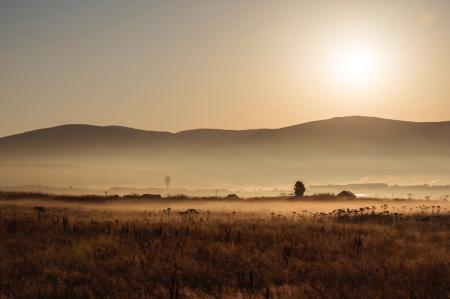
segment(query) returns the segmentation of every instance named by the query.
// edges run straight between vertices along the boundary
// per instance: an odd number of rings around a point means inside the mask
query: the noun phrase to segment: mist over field
[[[366,117],[344,117],[306,123],[284,128],[234,131],[228,130],[202,129],[175,133],[146,131],[122,127],[103,127],[83,125],[68,125],[32,131],[0,139],[0,173],[3,186],[26,185],[73,186],[81,188],[140,187],[164,187],[163,177],[169,176],[173,177],[172,188],[251,190],[280,188],[282,193],[290,190],[294,181],[300,178],[309,185],[359,183],[381,183],[411,185],[445,185],[450,183],[450,122],[418,123]],[[383,193],[390,196],[401,192]]]
[[[185,1],[106,0],[88,1],[60,0],[0,1],[0,299],[96,299],[450,299],[450,0],[305,0]]]
[[[163,218],[165,209],[171,209],[176,219],[177,213],[192,209],[199,211],[201,217],[205,217],[210,213],[231,218],[237,215],[251,219],[255,217],[265,219],[280,215],[284,217],[292,218],[294,216],[304,217],[322,213],[328,214],[341,209],[346,210],[351,210],[369,207],[373,208],[379,212],[386,211],[408,214],[423,213],[423,205],[439,206],[440,212],[444,214],[450,211],[450,202],[432,202],[423,200],[407,201],[392,201],[380,199],[366,200],[350,200],[346,199],[338,200],[289,200],[285,198],[263,199],[254,199],[245,201],[203,200],[193,198],[189,200],[154,200],[148,201],[130,200],[126,201],[120,200],[100,203],[76,201],[68,202],[56,200],[33,200],[25,198],[14,202],[0,199],[0,206],[7,206],[13,203],[17,207],[31,208],[35,206],[42,206],[48,210],[57,209],[78,211],[89,219],[89,213],[97,213],[97,220],[103,212],[103,217],[106,221],[111,216],[132,219],[136,213],[152,213]]]

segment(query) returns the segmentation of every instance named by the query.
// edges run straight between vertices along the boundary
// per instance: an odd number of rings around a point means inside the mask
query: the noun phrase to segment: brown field
[[[0,298],[344,298],[450,298],[450,206],[448,202],[361,200],[344,201],[328,200],[289,201],[285,200],[250,200],[240,201],[188,200],[122,201],[102,203],[33,199],[0,200]],[[196,209],[199,213],[183,213],[189,209]]]

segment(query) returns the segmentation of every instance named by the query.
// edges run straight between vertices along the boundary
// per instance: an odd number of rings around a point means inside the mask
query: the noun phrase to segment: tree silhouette
[[[297,181],[294,186],[294,193],[295,197],[302,197],[304,194],[306,190],[305,186],[304,185],[301,181]]]
[[[164,183],[165,183],[167,189],[169,189],[170,185],[170,184],[172,180],[170,176],[166,176],[164,179]]]

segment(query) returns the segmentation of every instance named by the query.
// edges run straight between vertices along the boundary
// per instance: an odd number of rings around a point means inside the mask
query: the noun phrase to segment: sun
[[[347,44],[336,48],[332,52],[330,66],[331,64],[331,69],[334,80],[340,85],[356,87],[368,86],[376,80],[379,74],[379,56],[375,48],[364,44]]]

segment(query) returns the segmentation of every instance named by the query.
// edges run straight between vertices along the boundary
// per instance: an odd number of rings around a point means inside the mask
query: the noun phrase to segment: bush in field
[[[294,193],[295,197],[303,197],[304,193],[305,193],[306,189],[304,185],[301,181],[297,181],[294,186]]]

